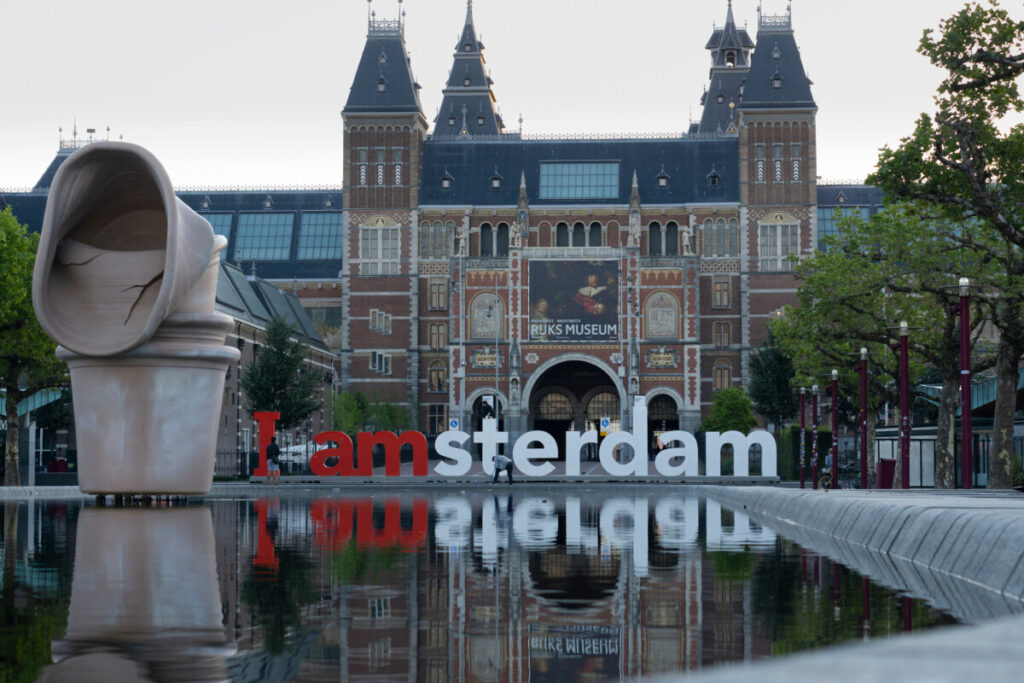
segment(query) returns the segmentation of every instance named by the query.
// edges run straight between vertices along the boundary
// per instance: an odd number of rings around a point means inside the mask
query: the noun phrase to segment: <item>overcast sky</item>
[[[340,117],[364,43],[367,25],[367,0],[88,0],[4,0],[0,32],[0,187],[30,187],[43,172],[58,147],[58,127],[69,139],[76,119],[80,138],[88,127],[149,147],[164,163],[175,185],[341,185],[342,123]],[[724,23],[727,0],[474,0],[474,16],[505,124],[514,130],[522,113],[525,134],[682,132],[700,115],[699,99],[708,78],[709,57],[704,47],[714,25]],[[818,174],[826,179],[861,179],[874,168],[878,148],[908,135],[918,114],[932,109],[932,95],[940,76],[915,49],[923,31],[963,6],[963,0],[794,0],[792,13],[795,34],[818,106]],[[466,12],[466,0],[405,0],[406,38],[427,119],[433,122]],[[757,0],[734,0],[734,17],[755,36]],[[398,16],[398,0],[374,0],[378,19]],[[764,14],[784,14],[787,0],[764,0]],[[1015,17],[1024,15],[1020,2],[1003,0]]]

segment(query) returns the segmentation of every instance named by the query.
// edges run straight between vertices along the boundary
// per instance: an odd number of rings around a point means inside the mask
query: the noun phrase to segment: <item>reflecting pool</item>
[[[708,498],[662,495],[650,489],[567,488],[557,494],[498,486],[490,493],[372,489],[362,497],[333,492],[318,498],[298,492],[272,498],[210,498],[199,504],[157,504],[120,508],[70,502],[12,502],[1,506],[3,571],[0,601],[0,681],[76,681],[91,673],[97,680],[214,681],[393,679],[428,681],[553,681],[615,679],[700,670],[723,662],[769,658],[793,652],[956,622],[952,617],[871,582],[851,570],[801,547]]]

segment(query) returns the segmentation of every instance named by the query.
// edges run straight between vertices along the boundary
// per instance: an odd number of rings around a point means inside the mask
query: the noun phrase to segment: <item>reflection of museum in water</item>
[[[683,134],[594,138],[529,136],[504,127],[469,4],[437,117],[427,121],[406,51],[404,22],[372,19],[344,110],[343,183],[334,189],[181,189],[177,194],[230,240],[224,258],[298,295],[328,347],[338,355],[340,388],[417,407],[419,429],[437,435],[459,417],[461,428],[478,426],[483,402],[497,394],[499,420],[513,435],[535,427],[560,435],[566,428],[610,431],[627,426],[632,396],[646,395],[652,438],[668,428],[696,429],[716,390],[744,383],[747,353],[763,339],[768,318],[796,298],[789,255],[811,253],[821,213],[816,177],[815,106],[789,17],[758,14],[756,40],[735,22],[730,5],[705,46],[711,65],[699,122],[680,122]],[[79,141],[62,150],[31,193],[3,195],[22,220],[37,228],[51,175]],[[825,203],[857,201],[854,188],[832,188]],[[666,73],[695,66],[701,57],[694,51],[687,60],[659,63]]]

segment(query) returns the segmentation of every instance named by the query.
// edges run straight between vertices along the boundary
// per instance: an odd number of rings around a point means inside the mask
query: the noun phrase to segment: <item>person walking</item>
[[[267,483],[272,484],[278,484],[280,477],[280,465],[279,463],[280,449],[277,443],[276,436],[273,436],[266,450],[268,472]]]
[[[505,471],[508,477],[508,483],[509,485],[513,484],[512,469],[512,460],[509,458],[501,454],[497,454],[494,459],[494,474],[492,483],[497,483],[498,481],[499,473],[503,470]]]

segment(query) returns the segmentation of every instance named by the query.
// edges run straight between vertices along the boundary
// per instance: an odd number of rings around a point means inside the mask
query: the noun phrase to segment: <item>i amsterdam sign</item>
[[[599,443],[599,462],[608,475],[625,478],[644,477],[656,473],[664,477],[699,478],[697,441],[694,434],[684,431],[669,431],[660,435],[659,440],[664,447],[657,452],[653,461],[654,472],[650,472],[646,406],[641,398],[634,407],[634,430],[611,433]],[[311,456],[309,465],[314,476],[373,477],[373,450],[379,444],[385,451],[384,477],[399,477],[401,469],[400,451],[405,444],[412,448],[413,477],[429,477],[428,440],[422,432],[359,432],[355,448],[350,437],[343,432],[327,431],[315,436],[313,441],[324,447]],[[494,471],[494,460],[500,444],[509,444],[509,433],[498,431],[496,418],[483,419],[482,431],[471,433],[451,429],[437,436],[433,445],[441,459],[433,467],[434,475],[453,478],[469,474],[474,457],[466,447],[469,442],[482,446],[483,471],[490,476]],[[733,449],[733,476],[749,476],[749,449],[756,444],[761,450],[761,477],[777,477],[777,455],[775,441],[767,431],[759,430],[746,435],[736,431],[705,433],[706,477],[721,477],[721,448],[729,444]],[[553,435],[543,431],[528,431],[517,438],[510,449],[516,473],[533,478],[544,478],[556,470],[550,461],[559,459],[559,448]],[[570,431],[564,434],[565,476],[581,475],[581,452],[587,444],[598,444],[598,431]],[[256,476],[267,476],[266,450],[280,414],[271,412],[258,412],[254,416],[260,427],[259,467],[252,473]],[[633,458],[621,463],[616,456],[620,446],[629,446]]]

